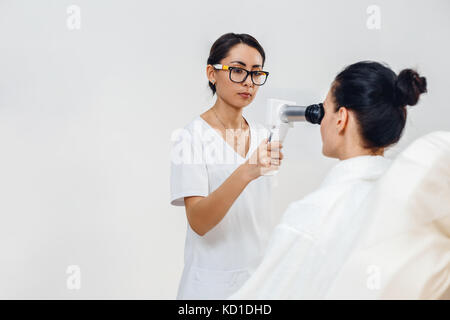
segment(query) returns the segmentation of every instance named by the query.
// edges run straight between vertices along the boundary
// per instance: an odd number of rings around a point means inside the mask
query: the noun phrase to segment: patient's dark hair
[[[414,69],[404,69],[397,75],[388,67],[377,62],[369,61],[361,61],[347,67],[337,75],[332,87],[332,92],[336,105],[336,111],[342,106],[354,111],[359,125],[359,131],[363,139],[365,148],[377,149],[386,147],[399,141],[405,126],[407,114],[406,105],[416,105],[421,94],[427,91],[427,82],[425,77],[421,77]]]
[[[218,64],[221,60],[227,56],[231,48],[240,43],[243,43],[249,46],[254,48],[261,54],[262,58],[262,66],[264,66],[265,60],[265,53],[263,48],[255,38],[248,34],[243,34],[227,33],[218,38],[213,44],[210,50],[210,53],[206,64]],[[216,91],[216,87],[209,81],[209,85],[214,95]]]

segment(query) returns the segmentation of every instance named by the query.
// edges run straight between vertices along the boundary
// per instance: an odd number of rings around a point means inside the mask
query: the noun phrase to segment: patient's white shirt
[[[359,156],[339,161],[331,170],[322,183],[319,189],[300,200],[291,203],[283,215],[281,223],[277,225],[269,241],[268,248],[262,262],[250,278],[230,299],[319,299],[324,297],[338,271],[355,244],[354,241],[358,235],[359,227],[364,217],[358,209],[377,180],[388,168],[393,161],[382,156]]]

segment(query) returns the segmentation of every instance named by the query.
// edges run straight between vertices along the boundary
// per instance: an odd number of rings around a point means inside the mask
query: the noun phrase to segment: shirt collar
[[[362,155],[339,161],[330,171],[322,183],[321,187],[353,180],[359,179],[371,181],[378,179],[386,170],[392,162],[392,160],[379,155]]]

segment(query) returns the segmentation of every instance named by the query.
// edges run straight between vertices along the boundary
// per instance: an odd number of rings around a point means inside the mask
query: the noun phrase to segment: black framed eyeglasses
[[[229,77],[232,82],[239,83],[245,82],[249,74],[251,74],[251,79],[253,83],[258,86],[264,85],[270,72],[258,70],[251,71],[238,67],[233,67],[226,65],[218,64],[214,64],[213,67],[217,70],[229,70]]]

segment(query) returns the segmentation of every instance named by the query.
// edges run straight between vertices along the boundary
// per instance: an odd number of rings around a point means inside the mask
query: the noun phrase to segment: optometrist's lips
[[[247,99],[251,98],[252,95],[250,93],[246,92],[242,92],[237,94],[240,95],[242,98]]]

